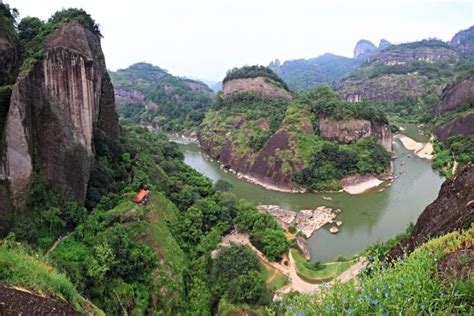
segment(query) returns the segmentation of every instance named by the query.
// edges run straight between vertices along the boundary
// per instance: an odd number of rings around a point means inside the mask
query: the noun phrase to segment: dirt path
[[[58,246],[60,242],[68,238],[74,234],[74,230],[73,232],[71,232],[66,235],[59,238],[58,239],[47,252],[46,254],[47,254],[52,251]]]
[[[288,293],[292,291],[296,291],[302,293],[313,293],[318,291],[323,284],[315,284],[307,282],[298,276],[296,268],[296,263],[290,252],[289,255],[289,266],[286,266],[280,263],[268,261],[264,254],[254,247],[250,242],[248,234],[236,233],[232,233],[224,237],[221,243],[224,246],[228,246],[232,243],[247,245],[255,252],[262,262],[272,267],[288,277],[290,283],[287,285],[277,290],[277,297],[279,293]],[[343,283],[348,281],[355,277],[367,264],[365,258],[361,258],[360,260],[336,278]],[[271,277],[271,278],[275,278],[275,274]]]

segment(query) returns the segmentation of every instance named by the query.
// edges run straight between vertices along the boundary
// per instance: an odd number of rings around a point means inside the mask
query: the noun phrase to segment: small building
[[[147,197],[150,191],[149,190],[141,189],[137,194],[135,198],[134,197],[134,202],[142,204],[146,204],[147,200],[148,201]]]

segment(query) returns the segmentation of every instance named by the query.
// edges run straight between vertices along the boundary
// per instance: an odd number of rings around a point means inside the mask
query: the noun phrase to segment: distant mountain
[[[465,30],[463,30],[455,34],[449,43],[452,47],[460,52],[460,53],[465,54],[470,54],[470,55],[474,54],[474,26],[471,26],[471,27]]]
[[[464,61],[456,51],[448,44],[439,40],[431,39],[421,41],[396,45],[391,45],[368,56],[365,62],[355,69],[335,85],[342,97],[352,101],[366,100],[384,102],[403,102],[403,110],[412,111],[406,107],[414,108],[418,98],[423,98],[420,104],[426,104],[434,105],[443,87],[451,81],[457,73],[465,67]]]
[[[211,89],[215,92],[217,92],[222,89],[222,82],[220,81],[215,81],[211,80],[203,79],[196,77],[190,76],[186,78],[188,78],[193,80],[202,82],[204,83]]]
[[[358,41],[354,49],[354,57],[355,59],[364,60],[377,51],[378,49],[372,42],[368,40],[363,39],[359,41]]]
[[[358,41],[354,49],[354,58],[335,55],[330,53],[326,53],[318,57],[307,59],[303,59],[289,60],[282,63],[277,59],[270,63],[269,67],[283,79],[292,90],[298,91],[312,88],[319,85],[332,83],[342,78],[369,58],[373,54],[390,46],[391,43],[382,38],[378,47],[368,40],[363,39]]]
[[[115,72],[110,72],[114,87],[119,114],[133,121],[152,125],[162,129],[180,131],[190,129],[200,124],[205,112],[210,108],[213,102],[214,93],[207,85],[202,82],[186,78],[178,77],[172,75],[162,68],[146,63],[137,63],[125,69],[121,69]]]
[[[285,61],[282,65],[278,59],[271,63],[270,62],[269,68],[271,69],[286,82],[291,89],[297,91],[308,89],[323,84],[332,82],[341,78],[359,65],[361,61],[351,58],[350,58],[327,53],[318,57],[309,59],[301,59]]]

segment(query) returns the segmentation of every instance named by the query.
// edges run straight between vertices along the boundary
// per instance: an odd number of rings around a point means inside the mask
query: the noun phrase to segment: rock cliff
[[[470,54],[474,53],[474,26],[471,26],[471,27],[465,30],[463,30],[459,32],[454,35],[450,42],[450,45],[460,52],[466,54]]]
[[[258,77],[254,78],[248,78],[236,79],[230,80],[224,83],[223,88],[223,97],[233,94],[243,92],[253,92],[274,98],[283,98],[287,100],[291,100],[292,98],[290,94],[285,90],[279,87],[272,83],[270,79],[262,77]]]
[[[418,219],[414,228],[413,232],[390,251],[389,257],[394,258],[400,258],[405,252],[410,253],[418,246],[425,242],[429,239],[438,237],[455,230],[462,229],[470,227],[474,220],[474,167],[472,164],[467,166],[457,174],[443,183],[437,198],[434,202],[427,206]]]
[[[446,43],[436,40],[424,40],[417,42],[395,45],[391,45],[372,53],[362,65],[335,84],[335,87],[343,98],[352,101],[367,100],[381,102],[406,102],[407,98],[417,98],[425,96],[440,95],[444,86],[452,80],[455,74],[454,66],[460,63],[461,58],[458,53]]]
[[[359,59],[365,59],[377,51],[377,48],[371,41],[363,39],[359,41],[358,41],[354,49],[354,58]]]
[[[433,111],[436,116],[452,111],[456,110],[462,103],[474,97],[474,76],[471,76],[466,79],[459,82],[444,89],[440,97],[440,101]]]
[[[337,121],[326,119],[320,119],[319,125],[320,135],[322,139],[333,141],[344,144],[347,144],[355,140],[371,137],[375,138],[387,151],[392,152],[392,134],[388,125],[389,124],[377,123],[371,122],[367,120],[347,120]]]
[[[438,127],[434,130],[434,134],[436,138],[440,140],[445,145],[449,137],[458,135],[461,136],[470,136],[474,135],[474,113],[469,113],[464,115],[463,115],[452,120]]]
[[[14,199],[18,203],[20,195],[26,192],[34,174],[39,173],[50,183],[67,192],[79,200],[84,201],[94,157],[94,133],[100,131],[110,139],[118,139],[119,129],[117,116],[115,110],[113,88],[107,72],[99,38],[77,21],[71,21],[49,36],[45,43],[43,56],[25,73],[18,78],[13,89],[4,134],[5,147],[0,174],[1,178],[7,180]]]

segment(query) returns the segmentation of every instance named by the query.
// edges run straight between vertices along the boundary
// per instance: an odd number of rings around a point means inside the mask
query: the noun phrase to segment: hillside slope
[[[342,188],[340,180],[346,176],[383,173],[389,164],[392,136],[384,115],[369,104],[352,104],[340,100],[335,93],[326,87],[293,98],[281,84],[281,80],[267,68],[245,67],[232,70],[224,81],[224,89],[214,110],[208,112],[201,126],[199,137],[200,144],[205,151],[225,167],[250,181],[272,189],[284,191],[301,191],[305,188],[320,190],[338,190]],[[371,167],[359,161],[363,155],[369,155]],[[248,73],[254,73],[254,77],[249,77]]]
[[[110,72],[114,87],[119,113],[125,118],[137,123],[141,123],[165,130],[181,131],[195,127],[200,123],[206,110],[210,108],[213,102],[214,93],[207,85],[201,82],[185,78],[175,77],[159,67],[144,63],[137,63],[125,69],[121,69],[115,72]]]

